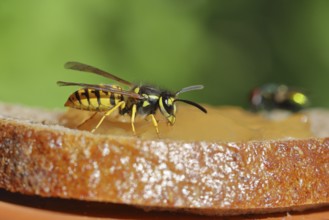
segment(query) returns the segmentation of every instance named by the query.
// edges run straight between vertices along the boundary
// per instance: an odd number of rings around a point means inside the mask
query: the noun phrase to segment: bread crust
[[[9,191],[49,197],[71,198],[90,201],[98,201],[133,205],[146,209],[160,209],[190,212],[207,215],[234,215],[250,213],[270,213],[313,208],[329,204],[329,138],[235,142],[160,140],[145,140],[134,137],[103,135],[95,135],[88,132],[65,128],[57,125],[44,125],[40,123],[3,117],[0,121],[0,187]]]

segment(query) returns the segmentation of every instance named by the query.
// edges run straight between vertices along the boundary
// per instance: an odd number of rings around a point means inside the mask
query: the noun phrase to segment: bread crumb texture
[[[271,140],[240,140],[236,141],[206,140],[179,140],[175,138],[156,139],[136,137],[132,135],[100,135],[56,125],[45,125],[36,120],[32,124],[31,120],[15,119],[7,116],[0,119],[0,187],[10,191],[49,197],[71,198],[90,201],[100,201],[127,204],[148,208],[182,210],[210,215],[232,215],[247,213],[267,213],[281,211],[301,210],[329,204],[329,138],[302,138]],[[63,121],[63,113],[55,112],[48,122]],[[197,128],[215,133],[211,127]],[[309,123],[298,118],[309,130]],[[312,135],[309,131],[302,134],[301,137]],[[34,110],[38,116],[42,115],[41,110]],[[199,119],[192,119],[191,127]],[[287,125],[283,127],[284,133],[288,132]],[[220,111],[215,108],[208,112]],[[243,124],[248,121],[238,121]],[[227,119],[233,121],[234,117]]]

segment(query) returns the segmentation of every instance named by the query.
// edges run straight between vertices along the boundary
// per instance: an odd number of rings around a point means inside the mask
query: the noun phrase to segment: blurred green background
[[[90,74],[63,69],[64,62],[72,60],[87,63],[108,71],[130,81],[151,83],[174,91],[193,84],[205,84],[205,90],[183,94],[185,98],[214,105],[236,105],[247,106],[249,91],[255,86],[270,82],[284,83],[304,89],[311,98],[313,106],[329,106],[329,8],[329,1],[325,0],[164,0],[33,0],[26,1],[9,0],[1,0],[0,5],[0,101],[53,108],[61,108],[69,95],[77,87],[58,87],[55,82],[59,80],[92,83],[110,83],[109,80]]]

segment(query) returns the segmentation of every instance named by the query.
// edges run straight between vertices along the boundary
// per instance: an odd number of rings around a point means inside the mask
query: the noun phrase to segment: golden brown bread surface
[[[23,107],[1,105],[0,122],[0,187],[10,191],[49,197],[72,198],[91,201],[100,201],[129,204],[148,209],[163,209],[192,212],[208,215],[235,215],[245,213],[267,213],[280,211],[301,210],[329,204],[329,138],[294,138],[289,135],[289,139],[245,141],[213,141],[201,140],[193,141],[185,140],[141,138],[132,136],[96,135],[89,132],[66,128],[57,124],[63,122],[63,113],[45,111]],[[21,112],[20,119],[13,118],[15,111]],[[304,129],[310,129],[317,126],[306,124]]]

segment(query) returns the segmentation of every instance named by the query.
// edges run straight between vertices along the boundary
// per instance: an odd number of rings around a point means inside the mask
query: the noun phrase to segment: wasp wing
[[[107,72],[92,66],[78,62],[68,62],[63,66],[67,69],[70,69],[80,71],[94,73],[104,77],[109,78],[116,81],[129,86],[131,87],[135,84],[132,84],[132,83],[122,79]]]
[[[145,99],[144,97],[138,94],[131,91],[122,90],[120,89],[114,88],[109,85],[103,85],[91,84],[81,83],[69,82],[59,81],[58,80],[57,85],[62,86],[79,86],[92,89],[105,91],[113,93],[119,94],[137,99]]]

